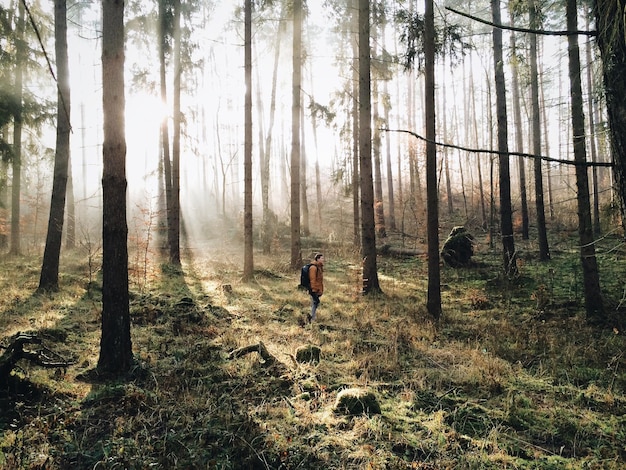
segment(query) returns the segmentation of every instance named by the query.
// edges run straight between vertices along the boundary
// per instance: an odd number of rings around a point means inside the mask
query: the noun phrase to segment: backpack
[[[301,268],[301,275],[299,288],[305,290],[310,291],[311,287],[309,275],[309,270],[313,263],[308,263]]]

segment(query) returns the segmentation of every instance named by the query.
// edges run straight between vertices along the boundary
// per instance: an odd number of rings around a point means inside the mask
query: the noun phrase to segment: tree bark
[[[518,63],[516,37],[514,32],[510,33],[512,64],[511,63],[512,82],[511,86],[512,90],[512,103],[515,133],[516,150],[520,152],[524,152],[523,145],[523,130],[521,114],[520,98],[519,69]],[[519,184],[522,224],[522,240],[529,240],[529,218],[527,196],[527,187],[525,163],[524,157],[520,156],[518,158]],[[514,15],[510,11],[511,25],[514,21]]]
[[[500,223],[503,251],[503,266],[505,275],[512,278],[518,274],[513,233],[511,196],[510,191],[510,179],[508,145],[505,80],[503,67],[502,30],[494,26],[493,34],[496,101],[498,150],[500,154],[499,159],[500,211]],[[501,24],[501,17],[499,0],[491,0],[493,23],[497,25]]]
[[[617,186],[621,209],[623,230],[626,231],[626,82],[624,78],[626,74],[626,43],[623,39],[626,35],[626,27],[623,15],[622,4],[613,0],[596,0],[596,28],[598,32],[598,44],[602,57],[602,62],[611,147],[613,155],[615,181]]]
[[[375,217],[374,212],[374,196],[372,166],[371,129],[371,91],[370,68],[370,6],[368,0],[359,0],[359,86],[359,155],[361,199],[361,226],[363,265],[363,294],[381,293],[377,270]]]
[[[439,251],[439,232],[437,174],[435,135],[435,79],[434,75],[435,45],[434,11],[433,0],[426,0],[425,5],[424,39],[425,69],[425,123],[427,140],[426,149],[427,216],[428,250],[428,281],[427,310],[434,320],[438,321],[441,315],[441,297]]]
[[[302,264],[301,244],[300,193],[300,120],[301,114],[300,110],[301,102],[302,50],[302,0],[294,0],[293,7],[293,19],[292,82],[291,147],[291,262],[291,269],[299,269]]]
[[[586,313],[588,322],[600,322],[605,319],[605,315],[600,287],[599,272],[595,252],[589,195],[588,172],[587,167],[583,165],[576,165],[576,175],[580,252],[582,266]],[[569,35],[568,40],[569,72],[570,86],[574,158],[576,162],[582,163],[586,162],[585,131],[581,79],[580,57],[579,52],[578,39],[576,35]],[[566,12],[568,29],[574,31],[577,27],[577,9],[576,0],[567,0]]]
[[[252,25],[252,0],[245,0],[245,28],[244,67],[246,90],[245,89],[244,124],[244,238],[244,254],[243,281],[250,281],[253,277],[253,241],[252,198]]]
[[[531,131],[533,142],[533,151],[535,155],[540,155],[542,146],[540,114],[538,68],[537,63],[537,34],[530,34],[530,64],[531,86],[532,117],[531,124]],[[550,255],[547,233],[545,211],[543,182],[542,163],[541,159],[534,159],[535,198],[539,251],[539,257],[540,261],[549,261]],[[534,0],[530,0],[529,5],[529,22],[532,29],[538,27],[538,13],[536,10],[537,6]]]
[[[353,57],[352,78],[353,87],[352,112],[352,164],[353,168],[352,177],[353,228],[353,242],[355,247],[361,247],[361,238],[360,197],[360,175],[359,164],[360,160],[359,155],[359,138],[360,132],[358,91],[359,87],[358,46],[358,0],[351,0],[350,3],[352,14],[351,20],[355,33],[351,41]]]
[[[43,291],[54,291],[58,290],[59,263],[64,222],[70,147],[70,92],[68,58],[67,41],[67,33],[66,0],[55,0],[54,4],[55,16],[55,47],[57,70],[57,118],[56,145],[51,202],[46,241],[38,290]]]
[[[172,217],[173,213],[172,178],[172,168],[170,154],[170,144],[168,120],[168,116],[163,116],[161,123],[160,135],[161,137],[161,150],[163,178],[163,186],[165,197],[165,223],[159,224],[165,227],[167,235],[167,247],[171,246],[174,235],[171,230],[173,224]],[[166,57],[166,50],[168,46],[167,38],[168,34],[166,4],[167,0],[159,0],[159,55],[160,77],[160,96],[162,104],[165,108],[167,101]]]
[[[104,119],[103,172],[102,184],[103,196],[102,310],[102,328],[99,359],[97,369],[100,373],[115,376],[123,375],[129,370],[133,362],[130,329],[127,238],[128,232],[126,213],[126,196],[127,184],[125,167],[126,161],[124,71],[124,0],[103,0],[102,60],[103,114]]]
[[[173,19],[174,23],[173,36],[174,51],[173,58],[174,66],[173,89],[173,126],[172,159],[172,175],[171,224],[169,228],[170,238],[169,236],[170,262],[175,266],[180,266],[181,262],[180,255],[180,223],[181,219],[180,196],[180,169],[181,127],[181,75],[182,71],[181,64],[181,0],[174,0],[173,5]]]
[[[26,54],[24,41],[25,19],[25,9],[23,3],[20,1],[15,37],[16,61],[14,90],[17,107],[14,117],[12,168],[12,190],[11,213],[11,228],[10,255],[19,255],[21,251],[20,221],[21,215],[20,196],[21,198],[21,169],[23,113],[23,70],[26,59]]]

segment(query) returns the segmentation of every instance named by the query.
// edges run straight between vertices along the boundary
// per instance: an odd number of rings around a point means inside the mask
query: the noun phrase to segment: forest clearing
[[[225,240],[184,254],[182,272],[164,266],[134,265],[131,277],[131,313],[133,352],[137,363],[126,377],[113,381],[99,380],[95,372],[100,330],[100,282],[89,266],[87,253],[78,249],[62,259],[61,292],[35,295],[39,265],[37,258],[5,258],[0,269],[2,291],[0,322],[4,345],[16,331],[37,333],[45,346],[73,364],[65,369],[45,369],[23,361],[0,389],[0,466],[4,469],[174,469],[384,469],[503,468],[530,469],[623,468],[626,457],[624,298],[625,246],[620,238],[606,236],[597,245],[603,292],[615,319],[611,327],[592,327],[585,321],[576,237],[564,230],[554,237],[551,262],[538,262],[532,241],[520,246],[520,277],[507,281],[501,274],[501,253],[482,235],[476,236],[475,255],[469,268],[442,267],[442,316],[437,327],[425,310],[426,266],[424,256],[379,256],[382,296],[361,296],[359,256],[350,247],[310,238],[303,245],[326,253],[326,288],[315,324],[302,326],[309,304],[308,295],[297,289],[297,274],[289,268],[288,254],[266,257],[256,253],[258,265],[253,282],[241,282],[240,253]],[[381,409],[352,415],[336,411],[336,398],[346,388],[371,392]],[[233,350],[261,343],[277,362],[264,361],[256,352],[231,359]],[[296,351],[307,346],[320,347],[320,361],[297,362]]]

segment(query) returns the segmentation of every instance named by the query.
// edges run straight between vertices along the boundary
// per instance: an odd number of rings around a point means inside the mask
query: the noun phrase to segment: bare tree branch
[[[554,31],[538,30],[504,25],[500,24],[494,24],[494,23],[466,13],[462,12],[450,7],[446,7],[446,9],[454,13],[478,22],[487,25],[505,30],[543,35],[556,36],[564,36],[577,35],[594,36],[598,35],[596,31],[585,31],[581,30],[573,31]]]
[[[518,156],[525,157],[563,164],[576,166],[593,167],[607,167],[611,168],[615,165],[610,162],[579,162],[571,160],[566,160],[554,158],[546,156],[520,152],[510,151],[505,153],[507,156]],[[476,149],[452,144],[448,144],[435,141],[435,144],[442,147],[456,149],[473,153],[484,153],[497,155],[504,154],[498,150],[480,149]],[[418,134],[408,130],[398,129],[379,129],[388,132],[393,132],[406,133],[426,142],[429,140]]]

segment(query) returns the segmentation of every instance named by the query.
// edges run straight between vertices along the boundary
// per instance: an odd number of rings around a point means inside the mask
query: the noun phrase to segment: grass
[[[255,281],[242,284],[237,251],[218,257],[219,250],[209,250],[212,259],[186,256],[182,272],[163,266],[137,266],[131,273],[132,341],[137,364],[125,380],[103,383],[88,378],[98,359],[100,316],[99,282],[78,252],[63,258],[60,293],[35,296],[39,271],[38,258],[5,258],[0,269],[0,330],[5,341],[17,331],[37,331],[47,347],[76,363],[65,371],[44,369],[25,363],[0,388],[0,467],[4,469],[207,469],[504,469],[622,469],[626,458],[626,387],[623,291],[626,264],[624,242],[607,236],[598,246],[601,280],[612,323],[596,328],[585,323],[578,253],[574,243],[564,236],[552,249],[552,262],[542,263],[535,259],[533,247],[520,245],[520,277],[504,280],[500,274],[501,254],[480,239],[472,268],[463,269],[442,268],[443,317],[438,325],[432,323],[424,307],[427,278],[426,259],[381,257],[378,266],[383,296],[362,297],[358,255],[320,243],[327,257],[326,286],[317,323],[303,328],[302,321],[309,307],[307,295],[296,289],[298,273],[290,272],[285,256],[255,254]],[[347,416],[335,411],[337,396],[349,387],[369,391],[379,401],[380,413]],[[275,365],[264,364],[256,353],[229,360],[230,350],[261,342],[279,362]],[[295,358],[298,347],[316,344],[322,350],[320,363],[298,363]]]

